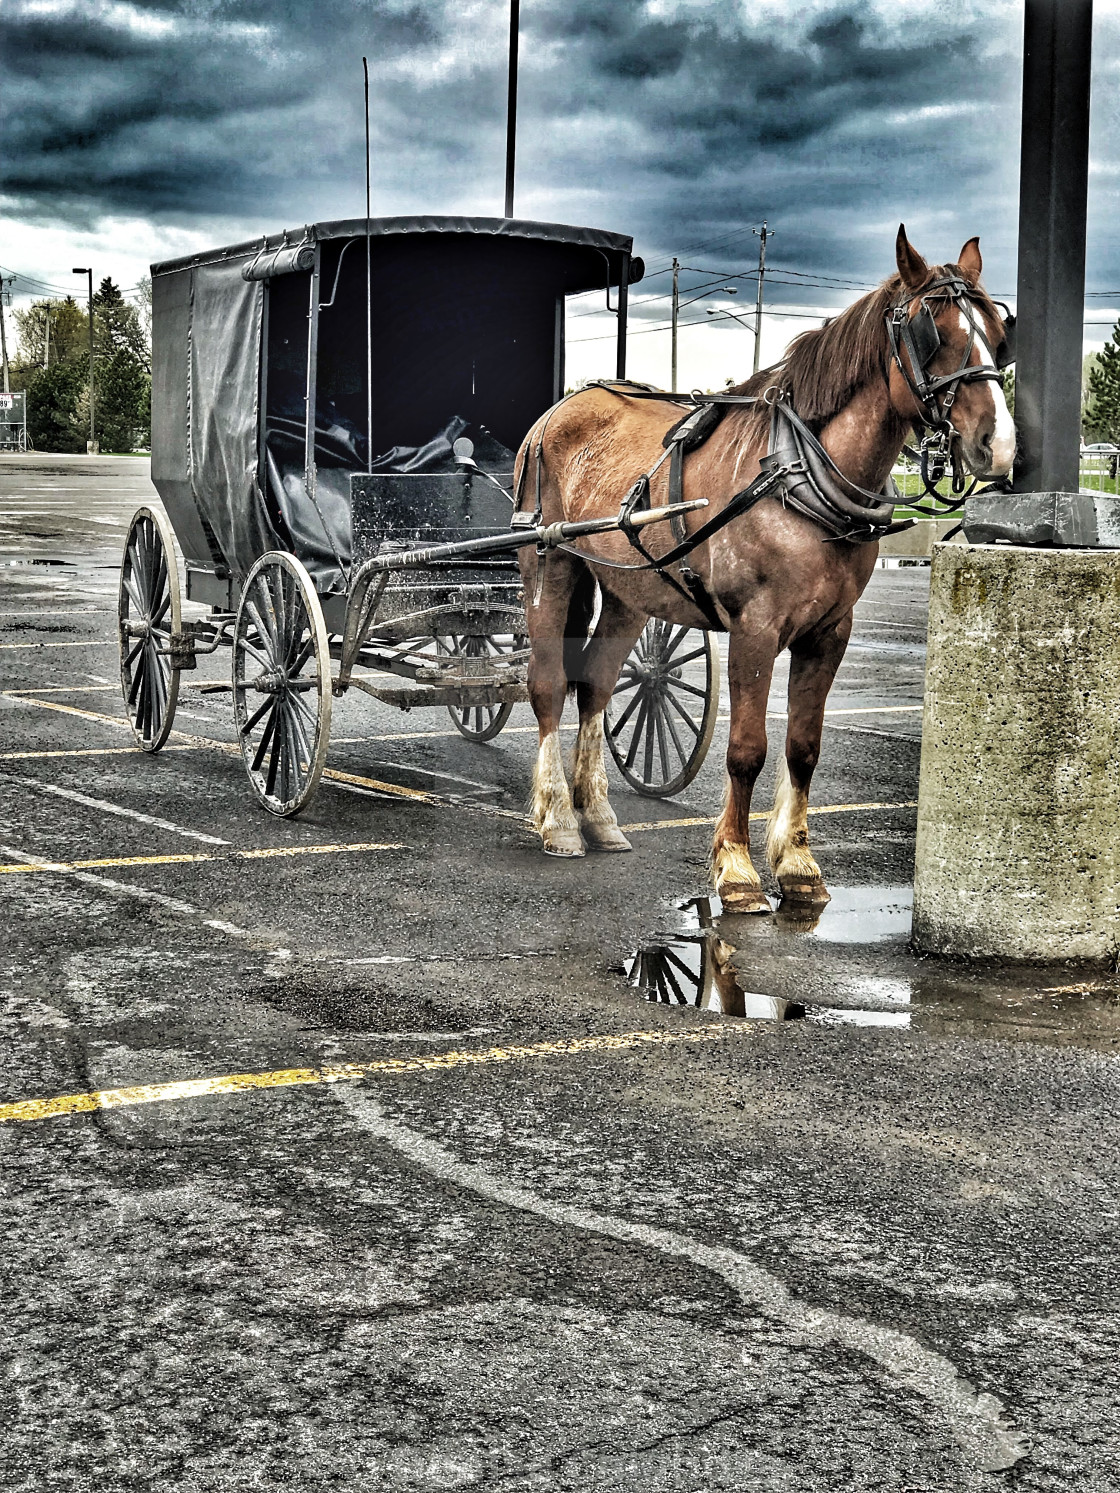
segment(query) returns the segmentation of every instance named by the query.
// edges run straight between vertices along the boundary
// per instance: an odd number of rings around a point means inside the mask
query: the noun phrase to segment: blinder
[[[1003,371],[1016,362],[1016,317],[1013,313],[1009,313],[1003,318],[1004,330],[1004,337],[995,350],[995,362],[997,369]]]
[[[909,337],[917,360],[917,366],[922,369],[926,368],[935,356],[940,345],[940,337],[933,314],[923,300],[921,308],[910,320],[908,324]]]

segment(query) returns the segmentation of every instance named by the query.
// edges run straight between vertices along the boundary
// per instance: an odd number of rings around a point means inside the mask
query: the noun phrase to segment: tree
[[[31,368],[27,373],[28,436],[33,447],[39,451],[62,452],[84,452],[88,433],[88,395],[88,366],[76,358],[54,362],[47,368]]]
[[[1120,444],[1120,321],[1113,329],[1112,340],[1107,342],[1088,373],[1089,397],[1084,417],[1086,433],[1098,439]]]
[[[105,277],[94,297],[94,321],[96,425],[101,448],[110,451],[129,451],[150,442],[150,350],[140,315],[135,306],[127,302],[111,278]]]
[[[28,373],[35,368],[44,368],[55,363],[88,357],[88,316],[71,297],[63,299],[45,299],[34,302],[30,307],[15,310],[14,317],[18,338],[18,346],[13,368],[20,367]]]

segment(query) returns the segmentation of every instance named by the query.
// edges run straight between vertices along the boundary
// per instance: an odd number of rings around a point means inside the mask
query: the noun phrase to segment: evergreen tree
[[[77,358],[54,362],[47,368],[32,368],[27,372],[26,383],[28,414],[28,437],[35,450],[52,452],[85,452],[88,433],[88,403],[83,403],[88,391],[88,364]],[[85,411],[83,424],[80,412]]]
[[[1085,424],[1088,434],[1094,438],[1120,444],[1120,321],[1113,330],[1112,340],[1108,341],[1089,372],[1089,398],[1085,413]]]
[[[118,287],[108,277],[102,281],[94,299],[94,330],[96,397],[95,422],[101,449],[107,451],[129,451],[150,441],[150,352],[141,319],[136,307],[126,301]]]

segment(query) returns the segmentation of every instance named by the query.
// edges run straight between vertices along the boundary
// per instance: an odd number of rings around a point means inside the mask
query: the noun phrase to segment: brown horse
[[[852,488],[881,492],[911,428],[948,416],[964,463],[979,478],[1001,478],[1011,469],[1016,437],[990,353],[1005,337],[1000,312],[979,284],[982,263],[977,238],[966,242],[955,265],[929,266],[899,228],[896,274],[823,327],[798,336],[783,359],[732,392],[766,396],[766,404],[733,406],[683,466],[683,496],[709,499],[708,510],[688,515],[690,532],[754,479],[767,449],[772,400],[783,397],[812,431]],[[749,848],[750,797],[767,752],[765,718],[774,660],[784,648],[791,654],[785,756],[766,837],[769,860],[785,899],[824,902],[829,896],[809,846],[807,816],[810,782],[819,757],[825,702],[851,633],[853,609],[874,570],[878,544],[834,540],[818,523],[786,504],[778,491],[735,518],[689,557],[729,637],[730,733],[727,753],[728,791],[711,850],[714,883],[726,908],[746,912],[770,911]],[[638,558],[623,534],[612,532],[579,543],[584,559],[568,550],[520,552],[532,651],[528,688],[540,731],[531,814],[548,853],[563,856],[630,849],[609,802],[603,759],[603,716],[625,660],[651,615],[696,629],[712,626],[697,604],[654,570],[597,567],[595,558],[631,565]],[[605,516],[663,453],[663,436],[682,415],[681,405],[592,387],[557,404],[529,433],[518,455],[519,505],[530,507],[538,489],[545,523]],[[557,735],[568,688],[575,688],[580,721],[570,790]],[[889,322],[911,329],[925,311],[925,366],[919,369],[916,338],[892,336]],[[674,542],[664,526],[643,531],[651,551],[665,555]],[[652,504],[667,503],[667,464],[653,478]],[[597,582],[601,602],[590,638]]]

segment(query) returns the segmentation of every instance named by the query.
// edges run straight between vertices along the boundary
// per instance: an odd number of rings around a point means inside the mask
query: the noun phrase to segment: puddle
[[[889,885],[876,887],[831,887],[832,900],[822,906],[790,905],[777,901],[773,918],[732,915],[737,940],[805,934],[826,943],[864,945],[896,940],[904,942],[910,937],[913,895],[911,886]],[[707,903],[710,915],[717,916],[722,910],[718,897],[697,899]]]
[[[908,949],[912,893],[910,887],[833,887],[833,902],[816,909],[778,907],[771,918],[724,913],[716,896],[695,898],[677,909],[678,927],[653,938],[629,956],[624,967],[628,983],[647,1000],[669,1005],[686,1005],[730,1017],[771,1021],[799,1020],[822,1027],[858,1026],[906,1030],[961,1040],[991,1039],[1090,1049],[1099,1053],[1120,1055],[1120,976],[1072,974],[1069,967],[959,965],[918,958]]]
[[[769,1020],[789,1020],[806,1017],[806,1008],[801,1003],[745,989],[730,961],[736,950],[716,936],[705,932],[666,940],[643,948],[633,955],[626,971],[628,982],[640,991],[644,999],[670,1005],[687,1005],[732,1016]]]

